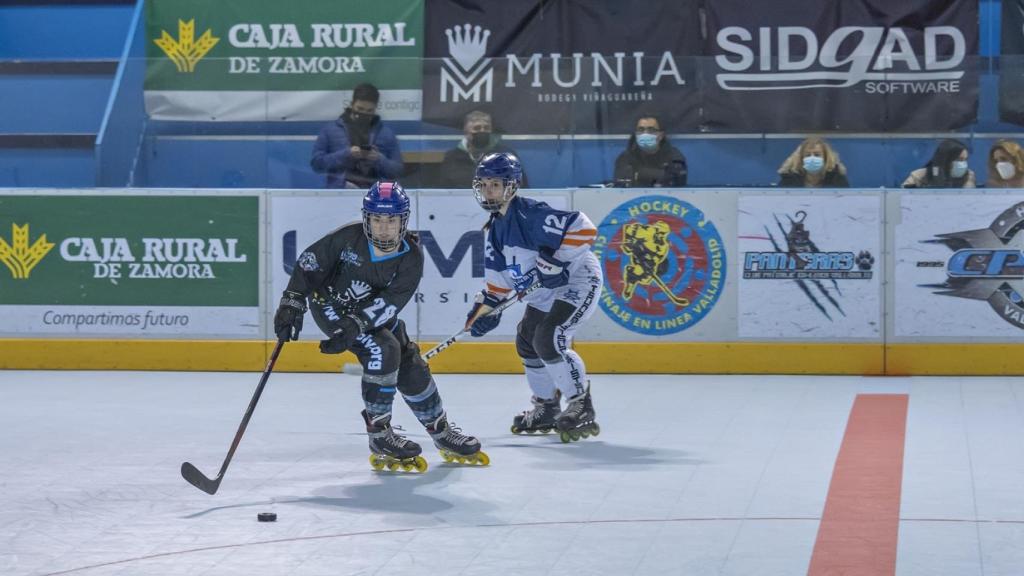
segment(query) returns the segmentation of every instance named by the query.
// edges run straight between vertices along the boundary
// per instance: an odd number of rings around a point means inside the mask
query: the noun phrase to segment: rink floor
[[[122,372],[0,372],[0,575],[83,575],[488,575],[692,574],[760,576],[808,574],[813,553],[826,562],[831,551],[815,549],[829,487],[857,395],[906,395],[905,439],[895,495],[898,512],[895,575],[997,576],[1024,573],[1024,378],[883,378],[827,377],[593,376],[594,401],[602,431],[599,437],[563,446],[555,436],[515,437],[508,430],[513,414],[527,407],[529,392],[522,376],[440,375],[437,379],[452,420],[481,439],[493,462],[487,469],[445,465],[405,405],[396,403],[396,421],[424,446],[430,469],[422,475],[376,473],[369,468],[357,377],[325,374],[274,374],[218,494],[210,496],[188,485],[179,475],[180,462],[189,460],[210,476],[215,476],[257,382],[259,374]],[[257,523],[257,512],[277,512],[277,523]],[[895,447],[881,442],[860,457]],[[876,574],[853,566],[842,574]],[[871,519],[871,502],[858,508]]]

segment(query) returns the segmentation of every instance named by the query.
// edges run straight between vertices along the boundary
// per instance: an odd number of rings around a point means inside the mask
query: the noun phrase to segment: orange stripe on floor
[[[838,576],[842,575],[879,576],[895,574],[902,475],[908,396],[891,394],[860,394],[855,399],[834,469],[807,576]]]

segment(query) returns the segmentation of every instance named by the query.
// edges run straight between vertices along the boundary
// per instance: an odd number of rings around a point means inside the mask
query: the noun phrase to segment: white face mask
[[[1004,180],[1008,180],[1012,178],[1016,175],[1016,170],[1014,164],[1010,162],[1005,161],[1001,161],[996,163],[995,167],[1000,177]]]

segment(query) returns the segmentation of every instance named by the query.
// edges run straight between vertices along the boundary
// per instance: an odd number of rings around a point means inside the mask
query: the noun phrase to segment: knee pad
[[[542,322],[533,335],[533,347],[539,357],[547,364],[557,363],[563,360],[561,352],[556,345],[555,336],[557,325],[547,322]]]

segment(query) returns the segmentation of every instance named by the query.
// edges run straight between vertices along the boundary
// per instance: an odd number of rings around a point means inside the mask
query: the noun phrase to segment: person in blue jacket
[[[315,172],[327,175],[326,188],[352,188],[365,189],[379,180],[393,180],[400,176],[403,168],[398,140],[390,128],[385,125],[376,113],[380,95],[378,89],[371,84],[365,83],[354,87],[352,102],[339,118],[327,124],[321,129],[314,146],[311,165]]]

